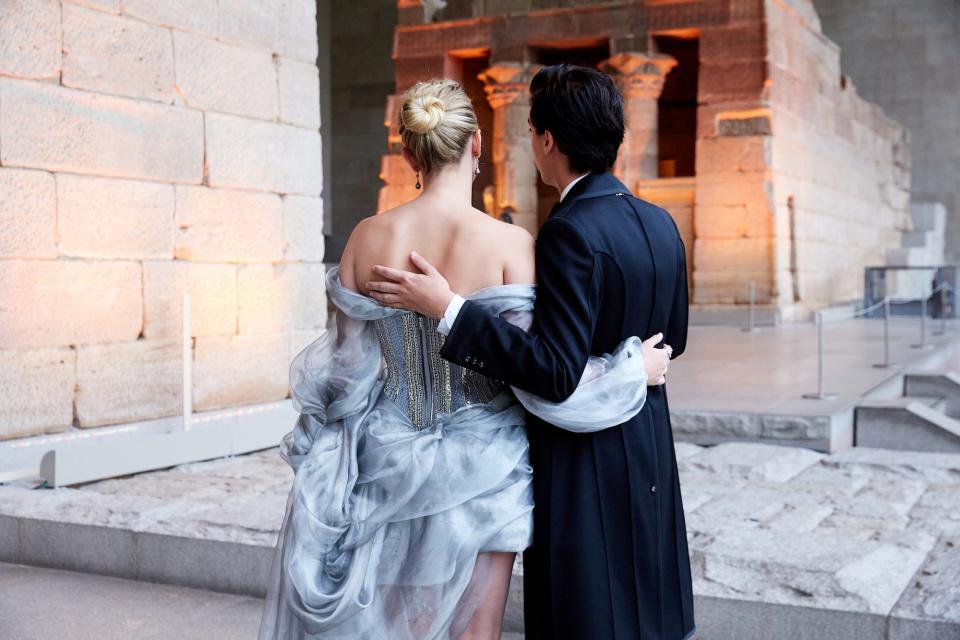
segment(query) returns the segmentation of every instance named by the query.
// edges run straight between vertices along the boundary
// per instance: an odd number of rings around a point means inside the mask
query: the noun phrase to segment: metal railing
[[[870,314],[883,307],[884,347],[884,362],[874,364],[874,368],[890,368],[898,364],[891,360],[890,339],[890,310],[892,304],[905,304],[921,301],[920,342],[911,345],[912,348],[924,349],[930,346],[927,340],[927,328],[928,300],[939,293],[941,304],[941,329],[933,335],[947,335],[947,329],[945,308],[947,292],[955,290],[949,283],[943,282],[932,290],[929,296],[895,300],[888,296],[873,305],[838,318],[831,318],[830,323],[845,321]],[[820,400],[837,398],[836,394],[826,392],[823,373],[824,355],[823,343],[824,311],[815,311],[818,344],[817,353],[817,393],[804,393],[802,398]]]

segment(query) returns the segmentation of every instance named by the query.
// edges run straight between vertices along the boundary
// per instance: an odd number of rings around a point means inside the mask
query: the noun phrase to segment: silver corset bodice
[[[503,385],[492,379],[444,360],[439,354],[446,337],[436,331],[439,321],[416,313],[404,312],[374,321],[381,348],[386,364],[386,377],[384,392],[407,416],[418,431],[430,426],[439,416],[451,413],[466,405],[490,402],[503,389]]]

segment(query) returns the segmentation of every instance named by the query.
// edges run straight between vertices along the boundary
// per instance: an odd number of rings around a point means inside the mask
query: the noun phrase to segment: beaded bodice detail
[[[386,366],[386,376],[384,392],[408,417],[418,431],[429,427],[442,415],[451,413],[464,406],[490,402],[505,386],[497,381],[447,361],[439,355],[446,336],[436,331],[439,321],[411,312],[403,312],[374,321]]]

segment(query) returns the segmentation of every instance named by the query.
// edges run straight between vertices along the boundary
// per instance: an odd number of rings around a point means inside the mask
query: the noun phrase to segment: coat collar
[[[573,186],[564,199],[553,206],[549,217],[570,207],[575,201],[620,193],[630,194],[630,192],[624,184],[609,172],[600,173],[591,173],[579,181]]]

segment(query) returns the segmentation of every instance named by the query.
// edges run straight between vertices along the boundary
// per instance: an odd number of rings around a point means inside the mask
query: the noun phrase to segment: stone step
[[[947,404],[943,397],[919,397],[915,396],[895,399],[868,399],[859,404],[855,411],[854,446],[909,451],[923,451],[947,453],[960,453],[960,421],[950,417],[941,411]]]
[[[911,206],[911,215],[914,230],[927,231],[932,231],[936,233],[943,233],[946,222],[946,209],[942,203],[936,202],[914,202]]]
[[[925,374],[907,374],[905,378],[904,391],[907,396],[936,396],[944,398],[945,404],[944,413],[953,418],[960,419],[960,374],[953,372]]]
[[[886,259],[887,266],[896,267],[936,266],[939,262],[928,248],[912,246],[914,247],[903,247],[891,248],[887,250]]]

